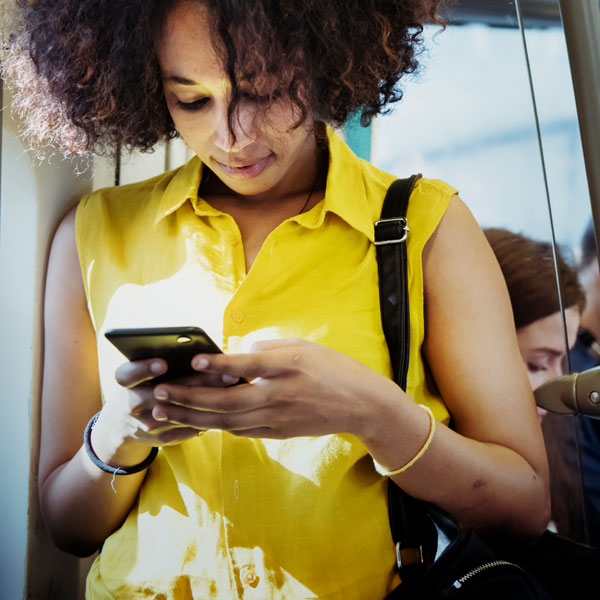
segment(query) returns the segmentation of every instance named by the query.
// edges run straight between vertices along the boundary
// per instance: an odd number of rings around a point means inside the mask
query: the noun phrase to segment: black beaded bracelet
[[[86,427],[84,433],[84,447],[91,461],[100,469],[105,472],[115,475],[129,475],[137,473],[146,469],[154,460],[158,453],[158,447],[153,447],[145,460],[135,465],[127,467],[113,467],[105,463],[97,456],[92,447],[91,442],[91,432],[100,414],[100,411],[91,418]]]

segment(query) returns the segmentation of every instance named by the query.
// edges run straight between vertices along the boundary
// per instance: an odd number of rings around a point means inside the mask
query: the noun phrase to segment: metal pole
[[[595,231],[598,251],[600,238],[600,6],[598,0],[559,0],[561,14],[571,69],[589,189],[591,208]]]
[[[522,9],[521,4],[521,0],[515,0],[515,6],[518,23],[521,34],[525,61],[527,70],[538,143],[547,206],[552,244],[552,252],[555,269],[555,274],[558,298],[559,310],[561,317],[565,344],[565,348],[569,347],[567,328],[565,314],[565,308],[563,304],[561,279],[558,267],[557,245],[548,178],[539,117],[530,61]],[[568,371],[571,372],[570,355],[566,353]]]
[[[3,116],[5,108],[4,103],[3,84],[2,70],[0,66],[0,213],[1,215],[2,199],[2,192],[1,194],[2,186],[2,174],[3,136]]]

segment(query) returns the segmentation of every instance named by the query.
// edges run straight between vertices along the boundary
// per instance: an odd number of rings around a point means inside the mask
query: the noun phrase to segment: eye
[[[527,368],[530,373],[536,373],[542,371],[546,371],[547,369],[546,367],[534,364],[535,363],[527,362],[526,364]]]
[[[192,102],[183,102],[179,100],[176,101],[176,105],[178,109],[185,111],[189,111],[191,112],[201,110],[208,103],[209,99],[207,96],[203,98],[199,99]]]

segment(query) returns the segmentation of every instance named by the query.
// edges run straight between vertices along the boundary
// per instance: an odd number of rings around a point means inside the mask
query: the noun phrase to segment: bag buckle
[[[416,567],[424,564],[423,548],[422,546],[402,548],[399,541],[396,545],[396,556],[398,568],[401,570],[408,567]]]
[[[382,219],[375,221],[375,238],[374,245],[382,245],[396,243],[402,243],[406,241],[409,230],[408,223],[406,217],[393,217],[395,218]],[[377,233],[379,232],[384,238],[383,232],[387,224],[399,224],[401,233],[400,236],[394,239],[377,239]],[[398,228],[394,227],[392,231],[397,235]]]

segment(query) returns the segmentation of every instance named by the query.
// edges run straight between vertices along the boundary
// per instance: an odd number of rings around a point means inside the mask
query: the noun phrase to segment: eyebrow
[[[184,77],[177,75],[169,75],[164,78],[165,81],[174,83],[182,85],[187,85],[189,86],[194,85],[198,85],[198,83],[194,81]]]
[[[549,355],[557,357],[559,357],[563,355],[563,351],[558,351],[552,348],[544,347],[538,347],[533,349],[536,352],[542,352]]]

